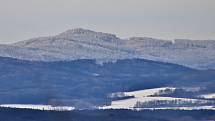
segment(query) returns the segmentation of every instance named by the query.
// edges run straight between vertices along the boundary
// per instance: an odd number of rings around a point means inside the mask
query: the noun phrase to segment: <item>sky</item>
[[[101,32],[113,33],[122,38],[126,38],[135,36],[150,37],[165,39],[185,38],[190,39],[215,39],[215,0],[0,0],[0,43],[10,43],[22,40],[24,40],[40,36],[49,36],[58,34],[72,28],[83,28]]]

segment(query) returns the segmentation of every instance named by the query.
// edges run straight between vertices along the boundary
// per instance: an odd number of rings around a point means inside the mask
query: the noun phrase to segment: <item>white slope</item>
[[[23,109],[28,109],[37,110],[52,111],[71,111],[75,109],[74,107],[64,106],[57,106],[45,105],[41,105],[25,104],[2,104],[1,103],[0,108],[8,108]]]
[[[185,102],[185,101],[189,102],[193,102],[193,103],[198,101],[200,100],[194,99],[184,98],[180,98],[164,97],[141,97],[137,98],[134,98],[122,100],[112,101],[111,105],[109,106],[105,106],[100,109],[134,109],[137,102],[141,102],[142,103],[152,101],[176,101],[180,102],[181,101]]]
[[[174,92],[176,88],[170,87],[164,87],[162,88],[157,88],[144,90],[129,92],[125,92],[125,95],[128,96],[133,96],[137,98],[145,97],[152,96],[158,94],[164,94],[165,92],[163,91],[168,90],[170,90],[168,91]]]
[[[99,109],[136,109],[136,107],[135,107],[137,103],[138,102],[142,103],[146,102],[157,101],[177,101],[178,104],[186,102],[195,103],[202,103],[202,104],[207,102],[207,100],[191,99],[187,98],[183,98],[165,97],[160,97],[155,95],[160,94],[162,94],[166,91],[163,91],[167,89],[174,92],[175,88],[165,87],[164,88],[160,88],[150,89],[143,90],[130,92],[123,92],[124,96],[134,96],[134,98],[125,99],[121,100],[112,101],[111,105],[107,106],[99,107]],[[116,93],[111,95],[114,96],[118,96],[115,94],[121,94],[120,96],[122,95],[122,91],[121,93]],[[175,107],[175,108],[179,108],[177,107]],[[152,108],[155,109],[157,108]],[[174,110],[174,106],[173,108]],[[149,107],[148,109],[150,109]]]
[[[89,30],[79,29],[72,29],[74,30],[69,30],[65,32],[55,36],[47,37],[42,37],[18,42],[13,44],[7,45],[0,45],[0,56],[5,57],[11,57],[25,60],[46,61],[59,61],[66,60],[87,59],[95,59],[99,61],[101,60],[103,61],[107,61],[126,58],[131,58],[135,56],[133,51],[130,49],[124,48],[125,42],[114,35],[105,33],[98,32],[94,32]]]
[[[215,99],[215,93],[210,93],[212,94],[208,94],[200,95],[199,97],[207,99]]]
[[[136,111],[141,110],[139,111],[144,110],[215,110],[215,107],[213,106],[194,106],[192,107],[168,107],[154,108],[148,108],[134,109],[130,109],[133,110],[138,110]]]
[[[170,92],[174,92],[176,88],[170,87],[161,87],[163,88],[158,88],[148,89],[135,91],[129,92],[119,92],[110,94],[109,97],[115,98],[113,97],[119,97],[132,96],[136,98],[147,97],[152,96],[158,94],[163,94],[165,93],[166,95],[165,90],[168,90],[168,94]]]
[[[85,59],[105,59],[109,60],[113,59],[130,58],[130,56],[134,56],[131,54],[133,54],[131,50],[122,47],[126,44],[123,41],[114,35],[105,33],[97,32],[92,31],[83,29],[72,29],[74,30],[69,30],[58,35],[51,37],[45,37],[39,38],[23,41],[13,44],[14,46],[18,46],[23,48],[36,48],[47,52],[47,54],[51,53],[55,53],[58,54],[58,58],[64,60]],[[52,56],[52,54],[49,55]]]
[[[3,57],[7,57],[19,59],[23,60],[38,61],[53,61],[62,60],[60,59],[58,58],[61,57],[62,54],[58,53],[50,52],[43,50],[35,48],[26,48],[10,45],[0,45],[0,56]]]
[[[122,39],[112,34],[104,33],[100,32],[96,32],[89,30],[79,28],[77,29],[72,29],[55,36],[34,38],[29,40],[21,41],[13,44],[5,45],[0,45],[0,56],[5,57],[9,57],[21,59],[25,60],[44,61],[51,61],[85,59],[95,59],[102,62],[105,61],[111,61],[119,59],[141,58],[158,61],[168,62],[183,65],[194,68],[203,69],[215,69],[215,41],[211,40],[179,40],[179,39],[172,41],[143,37],[133,37],[129,39]]]
[[[159,61],[174,63],[187,66],[189,67],[201,69],[209,69],[207,68],[213,69],[215,68],[214,63],[215,65],[215,41],[213,40],[189,40],[177,39],[173,41],[162,40],[158,39],[142,37],[134,37],[127,40],[127,47],[130,48],[134,48],[141,57],[142,58]]]

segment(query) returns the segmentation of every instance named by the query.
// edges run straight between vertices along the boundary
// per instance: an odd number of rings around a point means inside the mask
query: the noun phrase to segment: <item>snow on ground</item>
[[[165,90],[169,89],[167,90],[170,90],[170,92],[174,92],[176,88],[170,87],[162,87],[164,88],[160,88],[148,89],[143,90],[128,92],[121,92],[113,93],[109,96],[113,98],[116,97],[122,97],[129,96],[133,96],[137,98],[142,97],[147,97],[152,96],[158,94],[162,94],[160,93],[164,94],[165,93],[166,95]]]
[[[48,62],[57,61],[84,59],[94,59],[99,60],[100,63],[108,62],[111,60],[127,59],[131,59],[135,58],[166,62],[187,66],[192,68],[203,69],[215,69],[214,63],[215,57],[215,40],[190,40],[184,39],[168,40],[164,40],[146,37],[132,37],[128,39],[122,39],[113,34],[99,32],[95,32],[90,30],[83,29],[77,28],[79,29],[73,29],[54,36],[34,38],[29,40],[26,40],[6,45],[0,45],[0,56],[4,57],[8,57],[25,60],[44,61]]]
[[[26,104],[2,104],[1,106],[0,104],[0,108],[9,108],[24,109],[28,109],[37,110],[52,111],[71,111],[75,109],[74,107],[64,106],[58,106],[44,105],[40,105]]]
[[[215,93],[211,93],[211,94],[200,95],[199,97],[207,99],[215,99]]]
[[[152,96],[158,94],[159,94],[163,91],[167,90],[167,89],[172,91],[173,93],[176,88],[168,87],[162,87],[164,88],[159,88],[149,89],[137,91],[129,92],[125,92],[125,95],[128,96],[133,96],[137,98],[141,97],[145,97]]]
[[[179,98],[167,97],[136,97],[138,98],[134,98],[122,100],[112,101],[111,105],[109,106],[105,106],[100,108],[103,109],[129,109],[134,108],[137,102],[141,102],[141,103],[153,101],[172,101],[176,100],[180,102],[180,101],[195,102],[200,101],[196,99],[183,98]]]
[[[148,108],[134,109],[138,111],[145,110],[215,110],[215,107],[213,106],[194,106],[192,107],[169,107],[155,108]],[[134,110],[133,108],[132,110]]]
[[[133,96],[134,98],[125,99],[121,100],[112,101],[110,106],[107,106],[99,107],[99,109],[134,109],[137,102],[146,103],[144,102],[159,101],[176,101],[180,103],[181,102],[191,102],[193,103],[198,102],[204,103],[208,102],[205,100],[191,99],[187,98],[183,98],[165,97],[155,97],[157,96],[152,97],[153,95],[166,93],[167,92],[164,91],[168,89],[167,93],[168,93],[175,92],[173,91],[177,88],[168,87],[164,87],[162,88],[158,88],[142,90],[139,91],[127,92],[113,93],[112,96],[117,96],[117,94],[120,94],[119,97],[126,96]],[[183,108],[185,107],[180,107],[182,109],[197,108],[202,108],[202,107],[189,107]],[[175,108],[173,107],[170,108],[174,109]],[[178,107],[174,107],[176,108],[180,108]],[[156,108],[151,108],[154,109]],[[166,108],[168,108],[167,106]],[[149,107],[148,109],[150,109]]]
[[[138,111],[145,110],[215,110],[215,107],[213,106],[194,106],[192,107],[167,107],[153,108],[126,108],[129,110],[134,110]],[[99,109],[102,110],[111,109],[113,108],[106,108],[100,107]]]

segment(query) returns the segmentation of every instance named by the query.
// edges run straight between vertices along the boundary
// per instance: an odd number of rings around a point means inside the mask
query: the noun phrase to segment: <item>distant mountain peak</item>
[[[106,43],[118,43],[122,42],[120,41],[121,39],[116,36],[117,35],[106,33],[100,32],[96,32],[91,30],[80,28],[76,28],[74,29],[70,29],[66,31],[54,36],[44,37],[33,38],[28,40],[20,41],[13,44],[12,45],[23,47],[27,47],[36,48],[46,46],[58,46],[56,45],[62,46],[62,44],[71,44],[83,42],[86,44],[97,44],[104,45],[104,41]],[[70,42],[73,41],[73,43]],[[71,46],[73,46],[72,44]]]
[[[61,33],[58,35],[56,36],[67,36],[72,35],[70,36],[74,35],[72,36],[76,35],[80,36],[81,35],[87,35],[87,36],[91,35],[92,37],[92,35],[97,36],[95,35],[100,36],[106,36],[113,37],[117,38],[116,35],[108,33],[98,32],[87,29],[80,28],[76,28],[74,29],[70,29],[62,33]]]
[[[98,41],[111,42],[117,42],[121,40],[121,39],[117,37],[117,36],[113,34],[100,32],[96,32],[91,30],[81,28],[77,28],[75,29],[71,29],[59,34],[60,35],[55,36],[56,38],[71,39],[75,40],[88,41],[96,41],[100,42]]]
[[[93,33],[97,33],[91,30],[80,28],[76,28],[74,29],[70,29],[58,35],[60,35],[65,34],[63,35],[68,34],[66,35],[71,34],[82,34]]]

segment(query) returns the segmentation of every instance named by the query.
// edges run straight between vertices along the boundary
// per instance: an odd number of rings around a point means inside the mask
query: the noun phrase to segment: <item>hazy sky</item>
[[[0,0],[0,43],[8,43],[40,36],[54,35],[68,29],[77,28],[84,28],[98,31],[114,33],[120,37],[125,38],[132,36],[143,36],[170,39],[179,38],[202,39],[215,39],[215,0]]]

